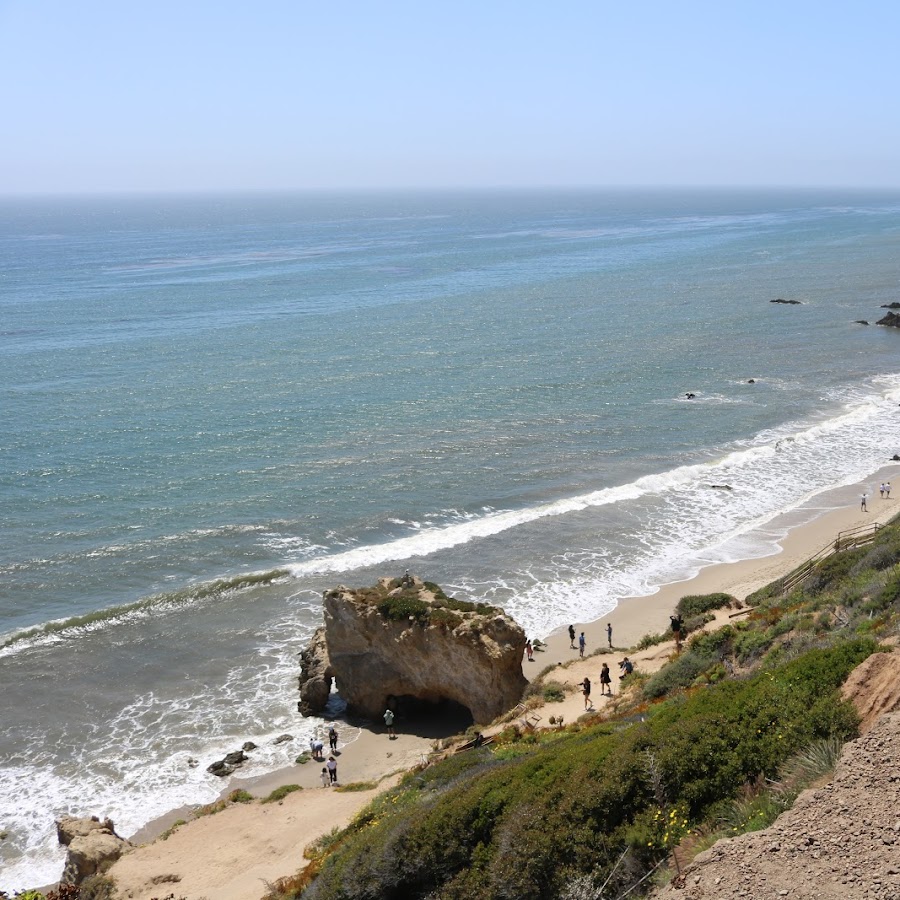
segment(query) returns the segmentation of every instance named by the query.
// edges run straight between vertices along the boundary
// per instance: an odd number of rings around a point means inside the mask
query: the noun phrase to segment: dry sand
[[[231,779],[227,791],[241,786],[260,798],[282,784],[299,784],[305,788],[275,804],[239,804],[215,815],[188,822],[167,839],[144,844],[118,861],[111,871],[124,897],[146,900],[171,893],[192,900],[259,900],[267,890],[264,882],[295,873],[304,866],[303,847],[336,826],[343,826],[372,799],[377,790],[343,793],[320,787],[321,764],[307,763],[252,780]],[[704,567],[694,578],[665,586],[652,596],[624,599],[611,614],[593,623],[573,623],[586,632],[588,653],[606,644],[605,625],[612,622],[615,653],[578,660],[578,651],[570,649],[566,629],[552,635],[533,663],[523,663],[526,675],[533,677],[549,664],[568,663],[567,667],[552,676],[570,686],[565,700],[528,713],[538,727],[545,727],[550,714],[571,722],[584,712],[584,700],[576,685],[587,675],[593,683],[592,701],[598,709],[616,701],[600,696],[599,673],[603,660],[611,665],[614,692],[618,690],[618,665],[623,649],[633,645],[645,634],[664,631],[677,601],[684,595],[723,591],[742,598],[788,572],[830,543],[840,531],[875,522],[885,523],[900,510],[897,499],[881,500],[877,485],[898,475],[900,466],[892,465],[875,474],[862,485],[847,486],[816,498],[816,503],[765,525],[767,534],[784,533],[779,552],[766,557]],[[401,734],[392,742],[382,729],[368,730],[338,724],[341,737],[339,775],[342,781],[374,781],[385,777],[378,790],[396,781],[391,775],[419,763],[433,748],[435,738],[458,731],[452,724],[431,723],[414,734]],[[641,671],[654,672],[670,657],[672,645],[661,644],[632,655]],[[180,814],[176,811],[135,836],[150,841]],[[859,496],[865,488],[869,496],[869,513],[859,510]],[[726,621],[731,611],[722,610],[716,621]]]

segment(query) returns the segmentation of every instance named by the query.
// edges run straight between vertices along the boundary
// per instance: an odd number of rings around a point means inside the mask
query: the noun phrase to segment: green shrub
[[[251,802],[255,799],[250,793],[242,789],[236,789],[228,793],[227,800],[232,803],[246,803]]]
[[[271,803],[280,801],[290,794],[302,790],[302,786],[295,784],[290,784],[286,785],[283,785],[275,789],[266,797],[260,802],[264,803]]]
[[[334,790],[338,792],[360,792],[374,790],[377,786],[377,782],[365,781],[361,782],[352,782],[347,784],[335,786]]]
[[[767,632],[754,630],[746,630],[739,633],[734,642],[734,650],[739,662],[744,665],[761,656],[772,643],[771,639],[767,636]]]
[[[429,606],[419,598],[417,594],[402,593],[400,594],[386,597],[378,603],[377,608],[379,612],[384,618],[394,621],[404,621],[413,620],[420,623],[426,623],[429,613]]]
[[[566,693],[563,685],[555,681],[546,681],[542,687],[542,693],[543,699],[547,702],[562,702],[565,698]]]
[[[452,630],[463,622],[462,617],[446,608],[432,608],[429,615],[429,620],[431,624],[444,628],[446,630]]]
[[[736,605],[738,602],[736,598],[726,593],[713,593],[704,595],[690,595],[682,597],[679,601],[676,608],[677,613],[685,618],[696,616],[716,610],[726,606]]]
[[[85,879],[79,886],[79,900],[114,900],[117,894],[117,890],[115,882],[111,877],[101,874],[95,874]]]
[[[672,634],[670,630],[666,632],[653,634],[646,634],[635,646],[635,650],[640,651],[667,641],[672,639]]]
[[[676,689],[690,687],[702,673],[718,663],[718,654],[713,650],[689,648],[650,677],[643,687],[643,696],[648,699],[655,699],[671,693]]]

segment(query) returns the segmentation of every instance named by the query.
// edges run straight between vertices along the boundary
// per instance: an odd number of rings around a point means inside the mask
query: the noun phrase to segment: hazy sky
[[[671,0],[503,2],[359,2],[135,0],[0,0],[0,193],[21,192],[438,186],[669,185],[799,185],[900,186],[900,4],[893,2],[699,2]]]

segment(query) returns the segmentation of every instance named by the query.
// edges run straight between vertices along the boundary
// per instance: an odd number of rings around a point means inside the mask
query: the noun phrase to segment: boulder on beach
[[[382,578],[374,587],[355,590],[342,586],[324,593],[324,628],[314,638],[306,658],[306,673],[327,673],[336,680],[339,692],[351,712],[379,719],[387,707],[410,708],[450,701],[467,709],[476,723],[487,723],[519,702],[526,684],[521,663],[526,641],[525,631],[500,609],[486,604],[459,601],[445,595],[438,586],[408,575],[398,579]],[[306,683],[301,676],[301,695],[311,713],[321,712],[328,695],[320,690],[303,692]],[[318,654],[327,653],[326,664]]]
[[[59,843],[68,848],[64,869],[61,879],[62,883],[78,885],[90,876],[104,872],[127,850],[133,845],[116,834],[112,820],[108,819],[101,821],[96,817],[85,818],[65,817],[56,822],[57,835]]]

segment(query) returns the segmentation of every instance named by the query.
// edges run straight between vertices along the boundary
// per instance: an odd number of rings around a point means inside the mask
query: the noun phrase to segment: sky
[[[893,2],[743,2],[565,0],[368,2],[135,0],[0,0],[0,194],[249,190],[600,186],[900,186],[900,4]]]

